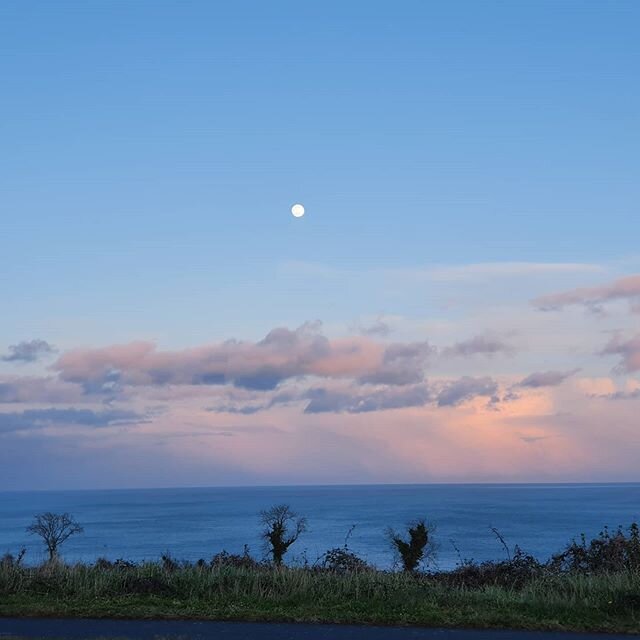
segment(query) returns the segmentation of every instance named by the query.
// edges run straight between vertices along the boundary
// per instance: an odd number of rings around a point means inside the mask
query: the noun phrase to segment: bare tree
[[[307,530],[307,522],[306,518],[298,516],[288,505],[283,504],[274,506],[269,509],[260,512],[261,521],[265,528],[263,531],[262,536],[269,546],[269,550],[276,566],[280,566],[286,553],[291,545],[296,541],[303,532]]]
[[[83,528],[79,525],[71,515],[67,513],[61,514],[56,514],[49,512],[36,515],[32,524],[25,530],[30,534],[39,536],[43,541],[49,554],[49,561],[52,562],[58,558],[58,549],[69,537],[83,532]]]

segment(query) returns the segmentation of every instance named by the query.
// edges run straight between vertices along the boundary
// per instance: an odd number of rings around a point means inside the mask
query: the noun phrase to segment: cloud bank
[[[295,330],[277,328],[270,331],[264,339],[256,343],[231,340],[217,344],[178,351],[159,351],[153,343],[139,342],[96,349],[75,350],[63,354],[53,366],[63,381],[79,384],[88,390],[111,390],[114,384],[136,386],[161,385],[230,385],[245,389],[263,391],[272,390],[285,381],[308,376],[323,378],[359,378],[362,382],[400,385],[411,384],[422,380],[429,356],[434,352],[427,342],[385,345],[363,337],[353,337],[331,340],[320,333],[316,325],[306,324]]]
[[[124,486],[233,483],[430,481],[630,479],[637,471],[640,442],[637,436],[637,413],[640,408],[640,338],[627,305],[613,305],[606,317],[572,313],[570,307],[592,308],[617,300],[636,300],[636,275],[604,286],[575,289],[538,298],[538,308],[567,310],[560,320],[531,308],[528,295],[508,318],[501,307],[484,315],[444,311],[452,316],[425,321],[394,315],[392,334],[384,320],[349,330],[334,323],[330,334],[316,321],[295,328],[275,327],[258,340],[229,339],[187,348],[165,349],[150,341],[63,350],[52,364],[44,359],[54,351],[44,339],[14,344],[3,357],[5,374],[0,374],[0,481],[5,486],[33,486],[21,467],[36,468],[45,487],[71,467],[92,478],[102,463],[105,477]],[[30,363],[29,375],[18,375],[12,364]],[[499,270],[488,270],[482,277],[497,277]]]

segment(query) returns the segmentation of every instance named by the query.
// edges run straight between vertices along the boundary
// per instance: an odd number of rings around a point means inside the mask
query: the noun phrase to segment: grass
[[[299,568],[182,566],[168,568],[159,563],[148,563],[130,567],[98,567],[94,565],[0,566],[0,616],[61,616],[82,617],[196,619],[417,625],[430,626],[602,631],[640,633],[640,573],[631,571],[593,575],[561,575],[536,578],[517,588],[490,584],[475,588],[446,584],[436,576],[375,571],[340,573]]]
[[[246,548],[243,555],[219,553],[209,562],[179,563],[166,554],[161,562],[137,564],[100,559],[94,565],[49,563],[36,567],[22,564],[22,554],[0,558],[0,616],[45,616],[307,622],[588,631],[640,633],[640,527],[633,522],[627,533],[621,528],[612,532],[605,528],[595,539],[572,541],[564,550],[543,563],[516,547],[506,560],[478,563],[463,560],[454,571],[436,573],[379,571],[350,552],[346,546],[327,551],[322,562],[310,567],[280,567],[251,558]]]

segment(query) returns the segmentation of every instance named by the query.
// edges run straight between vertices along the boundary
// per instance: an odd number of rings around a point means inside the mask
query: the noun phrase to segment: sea
[[[0,492],[0,555],[26,549],[25,562],[36,563],[46,558],[39,540],[25,532],[34,515],[42,512],[71,513],[84,529],[83,533],[69,539],[60,550],[66,562],[92,562],[101,557],[113,560],[121,558],[132,561],[156,560],[166,553],[179,560],[209,559],[218,552],[241,553],[246,544],[254,557],[263,558],[265,551],[261,536],[260,511],[284,503],[308,520],[308,529],[291,548],[286,560],[292,564],[314,563],[330,548],[347,546],[352,551],[383,570],[393,568],[395,560],[387,535],[389,527],[400,530],[410,521],[423,517],[435,527],[432,536],[436,551],[430,568],[444,570],[454,568],[463,558],[478,561],[504,559],[508,553],[492,529],[499,531],[511,553],[515,545],[542,560],[561,550],[578,535],[596,536],[605,526],[614,529],[640,520],[640,483],[621,484],[457,484],[244,487],[16,492]]]

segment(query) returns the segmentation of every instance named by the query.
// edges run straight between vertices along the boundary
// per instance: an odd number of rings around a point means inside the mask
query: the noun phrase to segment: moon
[[[301,218],[305,213],[305,209],[303,205],[298,203],[295,203],[291,208],[291,213],[294,217],[299,218]]]

